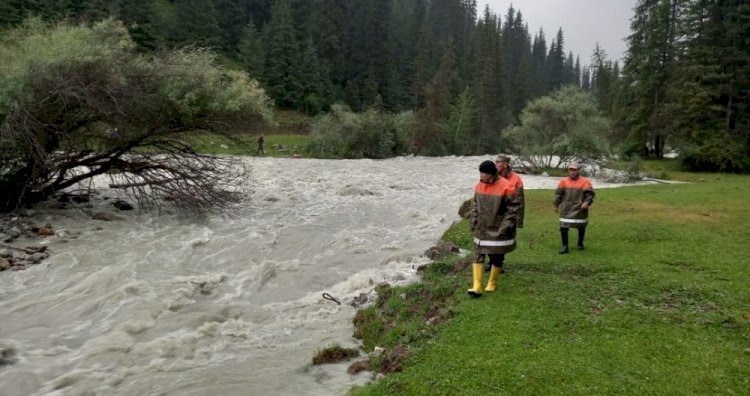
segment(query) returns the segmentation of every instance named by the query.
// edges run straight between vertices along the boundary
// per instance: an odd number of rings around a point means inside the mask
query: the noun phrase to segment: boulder
[[[113,204],[115,207],[119,209],[124,211],[129,210],[133,210],[134,208],[131,204],[126,201],[122,200],[116,200]]]
[[[425,251],[424,255],[432,260],[437,260],[441,258],[445,257],[451,254],[459,252],[459,247],[451,242],[442,241],[436,246],[434,246]]]
[[[105,221],[109,221],[122,220],[122,218],[116,215],[110,213],[104,212],[98,212],[93,215],[91,219]]]
[[[471,216],[471,209],[473,202],[473,198],[472,198],[463,202],[460,207],[458,213],[462,218],[467,219]]]

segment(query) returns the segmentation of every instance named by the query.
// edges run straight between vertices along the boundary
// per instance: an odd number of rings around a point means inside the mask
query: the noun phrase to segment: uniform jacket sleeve
[[[499,230],[500,235],[506,235],[509,231],[517,226],[520,217],[521,203],[521,198],[517,194],[507,195],[507,210],[500,225]]]
[[[591,188],[590,184],[589,187],[584,190],[583,195],[583,200],[588,203],[589,206],[593,204],[595,193],[592,186]]]
[[[561,184],[558,184],[558,186],[555,193],[555,198],[553,203],[555,208],[558,208],[563,199],[564,191]]]
[[[477,206],[476,193],[475,196],[471,203],[470,217],[469,226],[469,230],[473,232],[476,227],[477,221]]]

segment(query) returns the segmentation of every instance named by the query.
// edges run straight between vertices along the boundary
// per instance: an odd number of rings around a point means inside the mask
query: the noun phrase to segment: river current
[[[372,373],[346,374],[347,363],[311,367],[311,359],[317,350],[335,343],[347,347],[359,346],[352,336],[353,298],[372,291],[377,283],[404,284],[416,280],[416,268],[429,261],[422,255],[458,217],[459,204],[471,197],[482,157],[406,157],[384,160],[328,160],[248,157],[247,161],[252,170],[246,203],[230,216],[216,216],[205,222],[190,222],[169,214],[160,215],[117,211],[108,200],[98,199],[95,207],[86,209],[36,209],[35,222],[67,230],[75,239],[50,237],[40,242],[47,245],[52,255],[41,264],[22,271],[0,272],[0,348],[15,353],[16,363],[0,367],[1,395],[342,395],[354,385],[368,383]],[[554,189],[559,178],[523,175],[526,189]],[[111,222],[91,220],[91,211],[110,211],[125,219]],[[595,188],[618,186],[592,179]],[[321,297],[326,292],[341,301],[341,305]],[[115,192],[103,189],[100,196],[116,198]]]

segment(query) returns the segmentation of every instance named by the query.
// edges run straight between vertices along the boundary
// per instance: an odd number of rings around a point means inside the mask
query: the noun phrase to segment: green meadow
[[[290,157],[295,154],[306,156],[307,146],[311,140],[310,132],[313,119],[301,113],[293,111],[276,110],[274,116],[274,124],[254,134],[239,136],[229,139],[223,136],[204,132],[194,132],[191,137],[194,149],[198,152],[203,153],[231,155],[262,155],[274,157]],[[257,139],[262,132],[264,136],[264,154],[257,153],[258,146]]]
[[[426,267],[420,283],[403,288],[381,289],[376,304],[357,313],[355,336],[362,338],[366,351],[381,345],[387,353],[371,360],[372,369],[388,375],[368,386],[351,390],[353,395],[474,395],[497,394],[530,395],[571,394],[619,395],[747,395],[750,388],[750,209],[750,177],[737,175],[685,174],[661,163],[658,170],[674,180],[689,180],[679,184],[657,184],[598,190],[586,237],[586,249],[559,256],[559,225],[552,207],[553,190],[527,190],[525,227],[518,234],[518,248],[506,257],[506,273],[501,275],[497,290],[474,300],[465,293],[470,286],[470,258],[450,257]],[[471,239],[465,219],[447,230],[443,238],[471,250]],[[571,230],[571,241],[574,246],[577,234]]]
[[[257,141],[258,135],[250,135],[243,137],[232,139],[219,135],[204,133],[197,133],[192,137],[194,149],[198,152],[215,154],[236,155],[261,155],[275,157],[290,157],[296,154],[304,156],[306,147],[310,139],[308,135],[286,134],[264,134],[264,154],[257,153],[258,146]]]

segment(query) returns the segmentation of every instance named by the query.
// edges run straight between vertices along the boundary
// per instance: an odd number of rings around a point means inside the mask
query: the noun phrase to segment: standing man
[[[257,139],[258,148],[256,152],[256,154],[265,154],[264,149],[264,137],[261,133]]]
[[[515,234],[518,220],[520,203],[514,188],[507,180],[499,177],[494,161],[486,160],[479,166],[480,180],[475,187],[474,201],[471,214],[470,229],[474,236],[475,249],[477,257],[472,265],[473,287],[467,293],[473,297],[480,297],[482,293],[481,283],[484,267],[485,255],[488,255],[491,268],[489,280],[484,292],[494,292],[503,263],[505,254],[513,251],[516,247]]]
[[[509,181],[511,185],[515,188],[517,194],[518,194],[521,206],[519,212],[519,217],[517,227],[523,229],[525,200],[523,186],[523,182],[519,175],[513,171],[510,165],[510,157],[501,155],[498,155],[495,160],[495,164],[498,170],[499,176]]]
[[[498,155],[495,160],[495,164],[498,170],[498,173],[500,177],[507,180],[515,189],[520,201],[519,217],[517,225],[517,228],[523,228],[525,200],[522,180],[518,174],[511,169],[510,162],[510,157],[501,155]],[[489,272],[491,269],[489,263],[485,267],[485,272]],[[504,266],[501,269],[501,273],[505,273]]]
[[[592,205],[595,194],[592,185],[588,179],[580,175],[580,171],[581,165],[577,162],[570,162],[568,166],[568,176],[560,181],[556,190],[554,204],[555,210],[560,216],[560,229],[562,244],[559,254],[565,254],[569,252],[568,241],[568,232],[570,227],[578,228],[578,242],[577,246],[579,250],[584,250],[584,239],[586,227],[588,223],[588,208]]]

